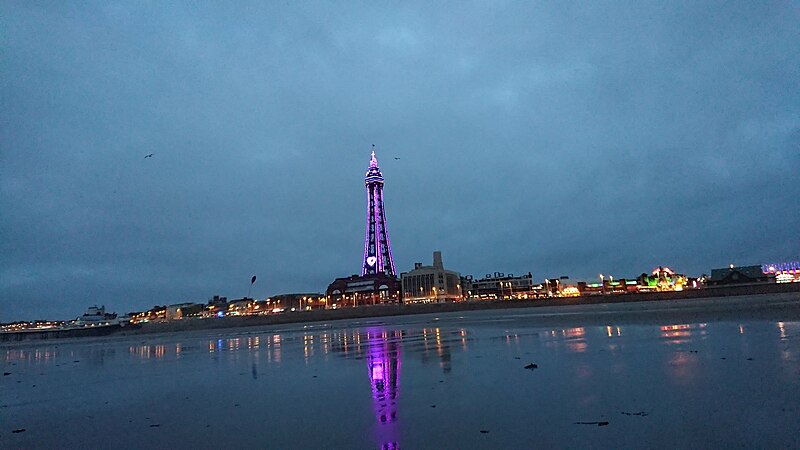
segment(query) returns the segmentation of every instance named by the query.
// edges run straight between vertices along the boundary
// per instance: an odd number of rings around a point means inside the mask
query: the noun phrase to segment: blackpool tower
[[[370,165],[365,177],[365,183],[367,195],[367,210],[366,235],[362,270],[361,275],[378,274],[384,274],[395,277],[395,270],[387,231],[383,195],[383,189],[384,179],[378,166],[373,146]]]

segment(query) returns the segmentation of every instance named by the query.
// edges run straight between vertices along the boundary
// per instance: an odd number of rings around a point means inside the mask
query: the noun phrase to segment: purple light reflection
[[[394,449],[399,448],[396,438],[396,431],[394,425],[398,418],[397,413],[397,404],[399,391],[400,357],[399,346],[397,342],[386,338],[385,331],[377,329],[369,329],[366,334],[368,351],[366,359],[370,381],[374,411],[378,424],[377,433],[382,449]]]

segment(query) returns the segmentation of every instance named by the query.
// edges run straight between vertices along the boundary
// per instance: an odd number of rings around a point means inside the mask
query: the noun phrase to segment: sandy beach
[[[4,372],[0,382],[1,411],[0,448],[184,448],[257,447],[280,448],[644,448],[705,447],[796,448],[800,443],[795,421],[800,410],[800,299],[794,293],[709,299],[460,311],[255,326],[18,343],[0,346]]]

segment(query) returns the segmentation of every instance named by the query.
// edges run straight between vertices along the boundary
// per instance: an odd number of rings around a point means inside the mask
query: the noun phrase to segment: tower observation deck
[[[384,179],[378,165],[373,146],[369,168],[365,177],[365,184],[367,196],[367,213],[365,247],[361,275],[378,274],[384,274],[394,277],[396,274],[387,231],[383,195],[383,189]]]

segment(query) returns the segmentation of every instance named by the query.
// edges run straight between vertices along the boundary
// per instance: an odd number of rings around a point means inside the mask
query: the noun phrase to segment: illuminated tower
[[[386,225],[383,195],[383,188],[384,180],[377,163],[373,146],[370,165],[365,177],[365,183],[367,194],[367,216],[365,245],[362,269],[361,275],[378,274],[384,274],[395,277],[395,270]]]

